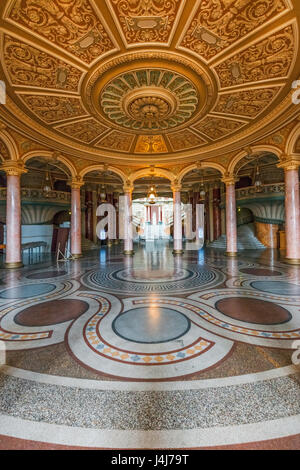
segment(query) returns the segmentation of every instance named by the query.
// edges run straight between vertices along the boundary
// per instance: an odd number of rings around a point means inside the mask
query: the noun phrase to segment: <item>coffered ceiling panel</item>
[[[289,25],[283,29],[272,33],[269,37],[250,46],[216,66],[216,71],[218,75],[222,88],[249,82],[254,82],[284,77],[288,75],[291,66],[295,58],[295,39],[293,26]]]
[[[99,15],[99,11],[95,8],[94,3],[87,0],[15,0],[11,3],[11,7],[8,11],[7,18],[23,28],[43,38],[78,58],[82,61],[88,64],[103,55],[114,50],[115,46],[103,23],[103,19]]]
[[[184,6],[185,0],[121,0],[106,0],[111,9],[115,19],[120,27],[123,34],[124,40],[127,45],[143,44],[148,43],[168,43],[180,9]]]
[[[82,107],[80,98],[76,97],[63,96],[57,95],[31,94],[19,93],[19,96],[28,108],[29,111],[33,113],[46,123],[51,123],[86,115],[84,108]]]
[[[4,38],[3,55],[3,64],[10,82],[14,85],[32,87],[55,89],[60,89],[73,92],[78,92],[79,82],[82,75],[82,71],[67,63],[66,62],[32,46],[21,40],[5,34]]]
[[[194,53],[207,61],[214,58],[218,54],[247,35],[290,8],[285,0],[254,0],[248,1],[204,0],[197,0],[193,14],[191,19],[179,45]]]
[[[57,127],[58,131],[63,133],[85,143],[89,143],[97,138],[107,130],[107,128],[94,119],[88,119],[82,121],[68,124]]]
[[[7,90],[7,104],[0,107],[0,118],[14,130],[38,145],[62,152],[75,161],[114,162],[125,166],[163,163],[175,165],[206,158],[221,158],[264,138],[285,140],[277,129],[272,133],[272,125],[279,116],[283,126],[290,123],[295,110],[289,97],[293,82],[300,78],[300,62],[298,57],[300,14],[299,0],[1,0],[0,5],[0,77],[5,81]]]

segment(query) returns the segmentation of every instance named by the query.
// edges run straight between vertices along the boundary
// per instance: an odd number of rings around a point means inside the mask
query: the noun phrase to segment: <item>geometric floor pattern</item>
[[[0,379],[0,445],[15,447],[26,441],[27,448],[54,446],[93,448],[207,448],[227,446],[252,446],[259,448],[286,448],[289,444],[300,447],[300,370],[294,359],[300,339],[300,269],[282,263],[270,249],[257,253],[245,252],[236,259],[227,258],[220,252],[211,250],[189,251],[182,257],[174,257],[168,245],[158,244],[150,247],[137,247],[135,258],[124,259],[118,246],[93,251],[81,259],[58,266],[47,258],[41,263],[10,272],[3,270],[0,294],[0,358],[2,363]]]

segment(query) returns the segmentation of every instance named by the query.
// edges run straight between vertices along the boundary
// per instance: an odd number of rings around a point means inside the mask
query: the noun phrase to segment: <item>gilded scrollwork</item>
[[[168,151],[166,144],[162,136],[160,135],[146,136],[148,135],[140,135],[138,138],[135,150],[136,153],[167,153]]]
[[[97,58],[109,51],[114,49],[114,45],[103,25],[92,6],[89,0],[15,0],[13,7],[10,12],[9,18],[18,24],[34,32],[79,58],[86,63],[90,63]]]
[[[89,143],[94,140],[102,134],[108,129],[93,118],[86,120],[74,123],[64,125],[57,128],[58,131],[84,143]]]
[[[198,54],[207,60],[211,59],[217,54],[228,47],[235,42],[248,34],[267,21],[273,18],[287,8],[285,0],[232,0],[228,1],[224,0],[205,0],[200,2],[199,6],[181,43],[182,46]]]
[[[74,92],[78,91],[78,85],[83,72],[60,59],[54,57],[49,54],[8,35],[5,35],[4,42],[4,49],[3,56],[6,69],[11,81],[14,85],[18,85],[43,88],[48,88],[63,89]]]
[[[3,158],[5,160],[9,160],[10,156],[9,150],[8,149],[4,142],[0,139],[0,162]]]
[[[220,95],[219,101],[214,111],[220,113],[237,115],[254,118],[266,108],[267,108],[279,92],[280,87],[274,87],[272,88],[252,89],[235,93],[231,93]]]
[[[195,129],[201,132],[206,135],[213,140],[216,140],[234,132],[240,129],[245,123],[240,122],[222,118],[218,118],[213,116],[209,116],[203,120],[200,124],[194,126]]]
[[[128,44],[150,42],[154,42],[163,43],[168,41],[178,10],[180,6],[181,0],[121,0],[111,0],[111,4],[114,11],[120,22],[125,37]]]
[[[200,146],[206,143],[206,141],[194,133],[187,129],[186,129],[173,133],[166,134],[174,151],[177,151],[192,148],[199,146]]]
[[[130,149],[134,138],[134,134],[132,134],[126,133],[115,130],[110,133],[110,134],[106,136],[98,142],[96,146],[100,147],[128,152]]]
[[[50,95],[18,94],[22,100],[31,111],[46,123],[50,123],[86,115],[86,113],[81,104],[79,99],[80,98]]]
[[[293,27],[290,25],[281,30],[274,33],[267,38],[249,47],[243,51],[233,56],[229,59],[216,66],[216,71],[219,77],[222,87],[227,87],[241,83],[254,82],[270,79],[284,77],[288,75],[295,53],[295,40],[293,32]]]

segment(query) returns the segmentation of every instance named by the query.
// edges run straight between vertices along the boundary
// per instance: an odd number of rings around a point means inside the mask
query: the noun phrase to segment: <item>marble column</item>
[[[221,220],[220,201],[221,195],[219,187],[214,187],[213,192],[213,212],[214,218],[213,216],[214,222],[214,239],[217,240],[221,235]]]
[[[71,252],[72,256],[76,259],[80,258],[82,256],[81,237],[81,203],[80,188],[83,186],[84,182],[78,179],[73,179],[70,184],[71,188]]]
[[[23,266],[21,245],[22,241],[21,236],[21,174],[26,172],[22,161],[19,166],[17,162],[6,162],[1,168],[7,173],[7,185],[6,208],[6,260],[5,267],[9,269],[18,268]]]
[[[115,237],[114,244],[119,244],[119,193],[114,193],[113,196],[113,205],[115,209]]]
[[[134,256],[133,245],[133,237],[132,214],[132,198],[133,186],[125,186],[124,189],[124,254],[128,256]]]
[[[85,211],[86,232],[85,236],[87,240],[93,241],[93,194],[91,190],[86,190],[85,194],[85,198],[86,212]]]
[[[173,195],[173,238],[174,242],[173,253],[175,255],[179,255],[183,253],[182,244],[182,229],[181,206],[181,186],[177,185],[172,187]]]
[[[300,219],[299,188],[299,175],[298,173],[299,163],[293,162],[284,167],[285,173],[285,215],[286,245],[286,263],[300,265]]]
[[[222,180],[226,186],[226,228],[227,250],[226,255],[232,257],[237,256],[237,229],[236,206],[236,202],[235,187],[236,179],[233,177],[227,177]]]

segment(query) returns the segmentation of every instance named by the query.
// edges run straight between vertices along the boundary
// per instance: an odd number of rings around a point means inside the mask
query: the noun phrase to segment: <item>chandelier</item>
[[[155,186],[151,186],[148,192],[147,196],[147,200],[149,204],[155,204],[157,199],[157,194]]]
[[[44,183],[42,189],[43,192],[45,197],[50,197],[50,193],[52,190],[52,184],[49,170],[48,163],[46,169],[46,174]]]
[[[256,193],[261,193],[263,190],[263,183],[261,179],[259,168],[259,161],[257,160],[256,168],[255,172],[254,181],[254,188]]]

